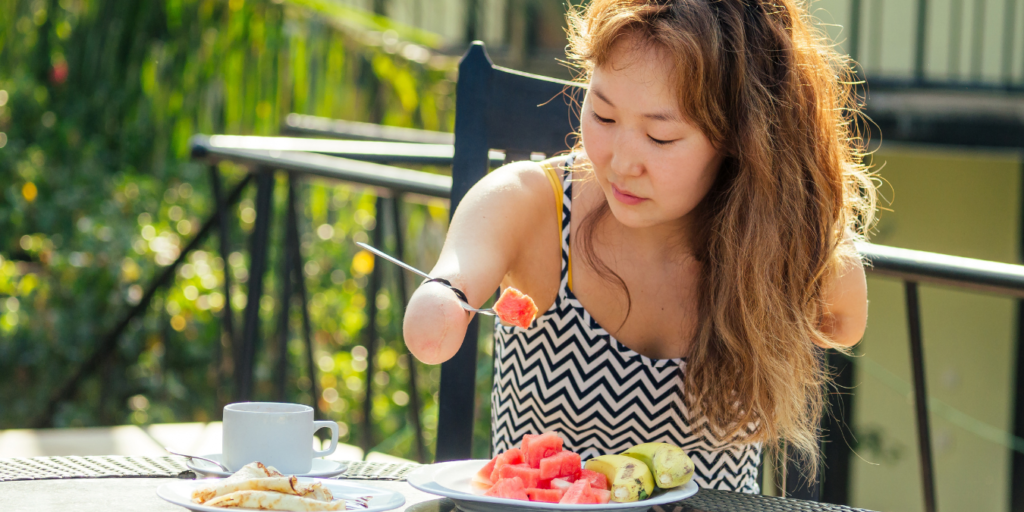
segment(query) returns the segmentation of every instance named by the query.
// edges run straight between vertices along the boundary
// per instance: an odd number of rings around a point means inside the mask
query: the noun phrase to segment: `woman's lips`
[[[619,201],[627,205],[636,205],[646,200],[646,198],[638,197],[628,193],[621,190],[612,183],[611,188],[612,188],[614,197]]]

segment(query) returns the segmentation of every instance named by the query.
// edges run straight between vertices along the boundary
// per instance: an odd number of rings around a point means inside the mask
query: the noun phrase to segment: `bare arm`
[[[442,250],[437,263],[430,272],[431,276],[446,279],[466,294],[472,306],[479,307],[491,296],[521,256],[535,226],[547,219],[544,214],[553,215],[553,192],[539,165],[532,162],[519,162],[501,168],[491,173],[474,186],[463,199],[454,215]],[[403,326],[405,341],[412,354],[425,363],[436,364],[449,360],[461,347],[471,316],[460,306],[454,292],[438,284],[426,283],[414,292],[406,309]]]
[[[825,294],[826,306],[822,321],[822,330],[837,344],[848,347],[857,344],[863,336],[866,326],[868,308],[866,279],[863,266],[859,260],[850,258],[842,270],[841,274]]]

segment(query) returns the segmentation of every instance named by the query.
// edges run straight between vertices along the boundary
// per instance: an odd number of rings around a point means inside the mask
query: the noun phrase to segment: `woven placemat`
[[[0,481],[81,478],[153,477],[175,477],[187,471],[183,458],[170,456],[151,457],[141,456],[68,456],[60,457],[6,458],[0,460]]]
[[[652,510],[660,512],[870,512],[863,509],[858,509],[846,506],[792,499],[701,488],[696,495],[676,504],[653,507]]]
[[[172,456],[147,457],[143,456],[68,456],[60,457],[7,458],[0,459],[0,481],[82,478],[116,478],[121,477],[144,478],[196,478],[196,474],[187,468],[182,457]],[[403,481],[407,473],[421,465],[414,463],[395,463],[352,461],[344,473],[335,477],[339,479],[380,480]]]
[[[422,465],[415,463],[392,463],[360,461],[350,462],[344,473],[332,478],[340,479],[379,480],[404,481],[407,474]]]

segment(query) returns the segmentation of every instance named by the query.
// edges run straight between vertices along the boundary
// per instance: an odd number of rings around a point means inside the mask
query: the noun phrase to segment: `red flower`
[[[50,74],[50,78],[52,83],[57,84],[63,84],[67,78],[68,72],[68,67],[66,61],[60,61],[52,66]]]

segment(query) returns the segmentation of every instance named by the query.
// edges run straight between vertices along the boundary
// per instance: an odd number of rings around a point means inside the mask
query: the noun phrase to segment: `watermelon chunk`
[[[580,455],[570,451],[562,451],[553,455],[544,458],[539,461],[540,477],[544,479],[567,477],[571,477],[574,482],[581,470],[581,460]]]
[[[530,467],[539,469],[541,459],[555,455],[562,451],[563,440],[554,432],[548,432],[531,439],[526,450],[522,453]]]
[[[572,485],[572,482],[559,478],[555,478],[550,481],[550,485],[552,489],[559,489],[565,491],[569,489]]]
[[[585,479],[590,481],[591,487],[597,489],[608,490],[609,486],[605,475],[591,470],[582,469],[579,475],[579,479]]]
[[[517,477],[503,479],[498,481],[484,494],[485,496],[503,498],[508,499],[529,500],[524,487],[522,480]]]
[[[597,504],[606,504],[610,502],[611,490],[595,489],[591,488],[592,496]]]
[[[520,448],[523,453],[527,453],[530,441],[535,438],[540,437],[540,435],[534,434],[525,434],[520,444]]]
[[[596,499],[592,494],[589,480],[581,479],[573,483],[569,489],[565,493],[562,497],[559,503],[564,504],[592,504],[596,503]]]
[[[494,463],[492,471],[489,477],[491,481],[496,483],[499,479],[499,473],[500,467],[509,464],[519,464],[524,462],[523,454],[518,448],[513,448],[494,457]]]
[[[499,470],[499,479],[504,479],[517,477],[521,479],[525,488],[539,488],[540,474],[540,469],[531,468],[528,464],[523,463],[521,464],[507,464],[502,466]]]
[[[482,476],[479,474],[475,474],[472,478],[470,482],[471,489],[476,493],[478,491],[485,491],[489,489],[493,486],[493,482],[487,477]]]
[[[512,287],[506,287],[493,307],[494,310],[501,321],[523,328],[528,328],[532,323],[538,311],[533,299]]]
[[[558,489],[549,489],[527,488],[525,491],[530,501],[535,501],[553,503],[559,503],[565,491]]]
[[[495,464],[497,460],[498,456],[494,456],[477,474],[481,477],[490,480],[491,475],[493,472]]]

